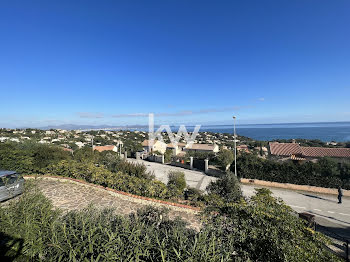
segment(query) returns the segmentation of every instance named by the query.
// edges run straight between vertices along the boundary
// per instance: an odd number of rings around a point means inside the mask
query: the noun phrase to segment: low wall
[[[152,162],[163,163],[163,158],[162,156],[152,155],[150,156],[148,156],[147,160]]]
[[[184,164],[183,164],[180,162],[176,162],[172,161],[170,164],[170,165],[179,167],[187,169],[190,169],[190,165]]]
[[[338,189],[330,188],[326,188],[313,186],[303,185],[299,185],[286,183],[282,183],[266,181],[254,179],[250,179],[242,178],[239,180],[244,184],[248,184],[260,186],[272,187],[288,189],[293,190],[305,191],[317,193],[326,194],[338,195]],[[350,190],[344,190],[343,188],[343,195],[346,196],[350,196]]]

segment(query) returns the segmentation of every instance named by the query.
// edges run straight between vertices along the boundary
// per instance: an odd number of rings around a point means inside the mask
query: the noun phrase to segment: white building
[[[164,154],[166,150],[167,146],[165,143],[158,140],[154,140],[153,143],[149,140],[144,140],[142,143],[142,144],[144,151],[149,152],[149,153],[157,151],[161,153],[162,154]]]

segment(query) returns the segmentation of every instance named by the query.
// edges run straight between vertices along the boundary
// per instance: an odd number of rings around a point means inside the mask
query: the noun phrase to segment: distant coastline
[[[237,133],[240,135],[246,136],[254,139],[266,141],[278,139],[295,139],[299,138],[304,139],[318,139],[325,142],[335,141],[338,142],[343,142],[350,141],[350,122],[328,122],[326,123],[306,123],[272,124],[241,125],[237,125]],[[221,133],[233,133],[233,126],[228,126],[222,125],[220,126],[202,126],[201,131],[207,131]]]
[[[326,122],[292,123],[250,124],[237,124],[237,133],[240,135],[252,138],[258,140],[268,141],[278,139],[295,139],[299,138],[306,139],[318,139],[325,142],[335,141],[338,142],[343,142],[350,141],[350,122]],[[108,130],[129,130],[134,131],[138,130],[143,131],[148,131],[148,125],[127,125],[123,126],[101,125],[97,126],[89,125],[80,125],[68,124],[66,125],[49,126],[40,128],[37,129],[49,130],[47,129],[88,130],[90,129],[95,130],[101,129]],[[229,133],[233,133],[233,125],[202,125],[199,132]],[[194,130],[194,125],[186,125],[187,130],[190,132]],[[171,128],[173,131],[177,132],[179,125],[172,125]],[[155,128],[159,128],[156,125]]]

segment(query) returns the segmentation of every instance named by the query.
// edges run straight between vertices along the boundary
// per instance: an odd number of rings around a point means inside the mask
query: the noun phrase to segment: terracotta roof
[[[94,146],[94,150],[96,150],[100,152],[107,151],[111,151],[113,150],[115,146],[113,145],[109,145],[105,146]]]
[[[350,148],[332,148],[314,147],[301,147],[304,156],[307,157],[324,157],[328,156],[329,157],[333,157],[350,158]]]
[[[142,146],[146,147],[147,145],[148,147],[151,141],[149,140],[145,140],[142,142]],[[153,146],[156,142],[157,141],[153,141]]]
[[[284,156],[290,156],[292,155],[306,157],[331,157],[350,158],[350,148],[336,148],[314,147],[302,147],[298,144],[294,143],[287,143],[269,142],[271,155]]]
[[[269,143],[270,147],[270,151],[272,155],[283,156],[297,155],[301,155],[302,153],[302,151],[299,144],[293,143],[283,143],[275,142],[271,142]]]

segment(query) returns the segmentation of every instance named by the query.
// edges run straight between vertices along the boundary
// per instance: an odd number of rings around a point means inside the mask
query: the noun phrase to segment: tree
[[[84,147],[79,149],[74,152],[74,159],[80,162],[86,162],[84,161],[93,162],[97,162],[99,157],[99,152],[96,150],[92,150],[92,148],[88,146],[86,146]]]
[[[171,149],[166,149],[164,156],[164,159],[166,163],[167,163],[171,162],[171,158],[173,153]]]
[[[228,170],[229,167],[232,163],[234,159],[234,155],[233,155],[232,151],[225,149],[223,150],[221,150],[218,154],[217,159],[220,165],[223,170]]]
[[[71,154],[68,152],[59,147],[50,146],[46,145],[36,144],[32,149],[33,158],[33,162],[34,166],[40,170],[40,169],[44,168],[53,163],[57,163],[62,160],[67,160],[71,158]]]

